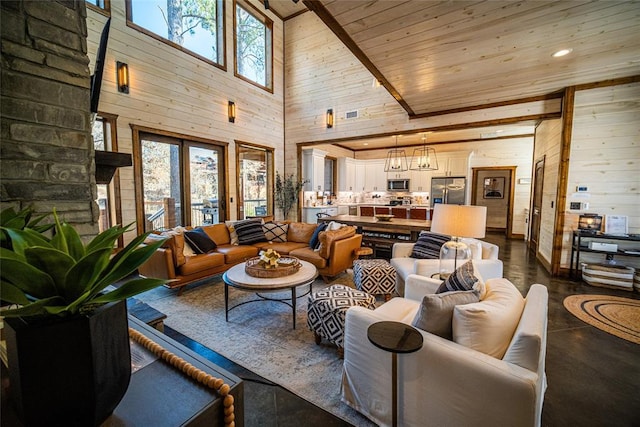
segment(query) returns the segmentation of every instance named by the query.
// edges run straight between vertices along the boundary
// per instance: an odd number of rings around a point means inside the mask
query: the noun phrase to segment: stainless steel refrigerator
[[[452,204],[457,204],[461,205],[465,204],[466,198],[466,177],[447,177],[445,178],[432,178],[431,183],[431,208],[437,203]]]

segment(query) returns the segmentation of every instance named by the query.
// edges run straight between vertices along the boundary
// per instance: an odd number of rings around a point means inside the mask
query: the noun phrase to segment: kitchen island
[[[413,242],[417,241],[420,232],[429,230],[431,221],[427,220],[416,220],[400,218],[393,218],[389,221],[381,221],[374,217],[365,216],[343,215],[320,218],[317,222],[329,222],[334,221],[357,227],[357,232],[363,235],[363,246],[371,247],[374,251],[374,257],[387,259],[391,259],[391,251],[394,243],[403,242]]]

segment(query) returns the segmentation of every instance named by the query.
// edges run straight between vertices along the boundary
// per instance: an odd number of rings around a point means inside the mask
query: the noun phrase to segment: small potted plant
[[[283,219],[287,219],[290,211],[298,201],[300,192],[305,184],[309,180],[304,180],[299,182],[294,180],[293,174],[290,174],[282,176],[276,171],[275,188],[275,202],[277,207],[282,211]]]
[[[30,211],[6,211],[1,216],[2,246],[0,250],[0,292],[4,304],[12,304],[0,312],[4,316],[11,398],[24,425],[98,425],[110,415],[124,395],[128,386],[131,370],[126,303],[126,298],[164,284],[164,280],[138,277],[125,280],[164,242],[160,241],[142,246],[147,234],[136,237],[122,250],[113,255],[115,241],[131,227],[116,226],[102,232],[85,245],[73,227],[60,221],[55,211],[52,238],[40,233],[48,226],[37,226],[30,219]],[[110,286],[123,281],[120,287]]]

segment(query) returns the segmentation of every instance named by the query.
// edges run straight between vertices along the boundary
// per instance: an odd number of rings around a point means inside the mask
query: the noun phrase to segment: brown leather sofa
[[[281,254],[290,255],[313,264],[325,281],[352,266],[356,249],[360,248],[363,235],[355,234],[355,227],[345,227],[335,230],[321,232],[319,236],[321,247],[319,251],[315,251],[309,246],[309,242],[318,224],[292,222],[287,229],[287,242],[262,242],[251,245],[242,245],[232,244],[228,227],[224,224],[216,224],[201,227],[216,244],[216,249],[210,253],[184,256],[184,237],[182,233],[171,233],[165,242],[148,261],[139,268],[139,273],[144,276],[172,280],[166,286],[170,288],[180,288],[178,295],[182,293],[183,287],[189,284],[223,272],[233,266],[257,255],[260,250],[271,248]]]

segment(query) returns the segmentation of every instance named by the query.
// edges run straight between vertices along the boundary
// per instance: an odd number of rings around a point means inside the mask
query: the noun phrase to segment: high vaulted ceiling
[[[271,9],[279,9],[284,19],[307,8],[316,13],[352,51],[403,107],[411,117],[427,116],[435,112],[449,111],[551,94],[570,86],[624,77],[640,75],[640,3],[619,1],[537,0],[520,1],[340,0],[303,0],[297,3],[285,0],[270,0]],[[572,49],[568,55],[557,58],[551,55],[561,49]]]

